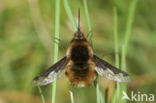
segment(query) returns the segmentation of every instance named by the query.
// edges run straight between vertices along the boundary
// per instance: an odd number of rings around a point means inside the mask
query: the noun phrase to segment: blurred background
[[[31,87],[31,81],[35,76],[44,71],[53,64],[53,46],[56,41],[54,40],[55,8],[55,0],[0,0],[0,103],[42,103],[40,95],[37,87]],[[132,76],[132,80],[127,86],[128,90],[138,92],[150,94],[156,94],[156,23],[156,5],[155,7],[156,1],[154,0],[139,0],[136,8],[134,20],[131,34],[128,46],[128,50],[126,59],[127,67],[127,72]],[[97,55],[110,63],[114,65],[115,64],[114,53],[113,18],[113,7],[117,7],[118,11],[119,43],[119,54],[121,54],[121,51],[127,18],[129,8],[131,0],[88,0],[88,8],[90,16],[91,23],[93,31],[93,37],[94,49]],[[75,103],[96,103],[96,90],[94,86],[90,86],[86,88],[79,89],[71,87],[69,83],[64,76],[60,79],[58,79],[57,84],[56,103],[70,103],[69,90],[73,91]],[[73,36],[73,31],[72,26],[66,13],[64,6],[62,1],[61,5],[60,38],[59,59],[64,57],[66,48]],[[69,0],[69,4],[71,8],[75,20],[77,20],[77,16],[78,8],[82,9],[81,10],[81,28],[86,37],[89,34],[82,0]],[[101,78],[100,82],[101,86],[101,90],[105,90],[105,88],[112,88],[110,94],[113,95],[114,82]],[[51,99],[51,84],[46,86],[41,87],[44,95],[46,99],[47,103],[50,103]]]

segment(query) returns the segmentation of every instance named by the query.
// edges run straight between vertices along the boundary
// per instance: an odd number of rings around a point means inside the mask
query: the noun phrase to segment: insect
[[[126,82],[130,81],[130,79],[129,75],[125,72],[115,67],[103,60],[96,56],[92,47],[84,36],[80,29],[80,11],[79,13],[78,30],[74,35],[73,39],[72,39],[68,48],[66,52],[66,56],[64,57],[51,67],[43,73],[42,73],[33,79],[32,84],[34,86],[39,86],[46,85],[53,82],[54,81],[58,78],[65,74],[71,84],[76,87],[82,87],[87,86],[94,82],[96,78],[97,74],[101,76],[106,77],[107,79],[116,81],[121,82]]]

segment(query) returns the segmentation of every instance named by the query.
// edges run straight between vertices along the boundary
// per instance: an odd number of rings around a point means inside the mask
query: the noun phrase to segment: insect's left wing
[[[66,60],[67,62],[66,57],[65,57],[63,58],[55,64],[52,66],[47,70],[33,79],[32,82],[32,86],[39,86],[46,85],[50,83],[51,83],[57,79],[55,78],[58,78],[62,76],[65,72]]]
[[[130,79],[129,75],[125,72],[124,72],[119,69],[118,69],[105,61],[101,59],[95,55],[94,56],[94,61],[96,65],[96,67],[95,68],[98,74],[107,78],[108,79],[120,82],[126,82],[130,81]]]

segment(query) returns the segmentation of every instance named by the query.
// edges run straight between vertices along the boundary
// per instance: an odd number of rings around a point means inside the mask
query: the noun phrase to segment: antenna
[[[79,7],[78,14],[78,32],[80,32],[80,9]]]

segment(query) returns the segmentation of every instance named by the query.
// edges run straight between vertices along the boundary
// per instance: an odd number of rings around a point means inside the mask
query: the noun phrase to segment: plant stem
[[[68,2],[68,0],[64,0],[64,6],[66,10],[66,11],[71,23],[72,23],[72,25],[74,32],[77,32],[77,25],[76,24],[73,16],[70,8]]]
[[[55,38],[58,38],[59,40],[59,31],[60,17],[60,0],[56,0],[55,3],[56,1],[55,14]],[[56,93],[56,81],[54,81],[52,85],[52,99],[51,103],[55,103]],[[58,44],[56,43],[54,43],[54,63],[56,63],[58,58],[58,51],[59,47],[58,49]]]
[[[115,65],[118,69],[119,67],[119,51],[118,46],[119,48],[118,43],[118,23],[117,10],[118,9],[114,8],[114,39],[115,43],[114,41],[115,51]]]
[[[125,53],[125,57],[126,56],[126,52],[128,43],[131,32],[133,20],[135,12],[136,5],[138,0],[132,0],[129,11],[128,20],[127,21],[125,35],[124,39],[124,43],[123,50],[126,51],[122,53]]]
[[[91,26],[90,19],[88,11],[87,0],[83,0],[84,8],[87,22],[89,34],[89,39],[92,45],[92,35],[93,35]]]
[[[97,79],[96,89],[97,99],[97,103],[100,103],[100,93],[98,81]]]
[[[117,10],[118,9],[114,8],[114,39],[115,53],[115,65],[118,69],[119,67],[119,50],[118,47],[119,49],[118,42],[118,19]],[[115,93],[117,93],[115,95],[117,96],[113,98],[115,98],[115,101],[113,102],[117,103],[115,102],[119,103],[120,91],[121,93],[120,89],[120,85],[121,84],[117,83],[117,89]]]
[[[72,103],[74,103],[74,97],[72,91],[68,91],[70,92],[71,102]]]
[[[100,92],[100,99],[101,103],[105,103],[101,90]]]
[[[127,52],[126,54],[127,50],[128,42],[130,37],[132,26],[134,16],[135,12],[136,5],[138,0],[132,0],[129,10],[128,19],[127,21],[125,34],[124,41],[122,49],[122,52],[121,57],[122,55],[121,60],[121,69],[125,71],[126,71],[126,56]],[[121,90],[126,92],[127,91],[126,87],[126,83],[123,83],[120,88]],[[122,100],[121,103],[126,103],[126,100]]]
[[[40,93],[42,101],[42,103],[46,103],[45,100],[44,96],[40,87],[38,85],[38,89]]]

